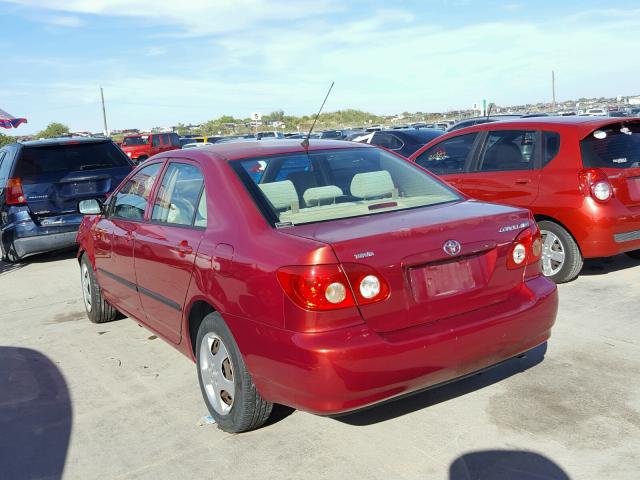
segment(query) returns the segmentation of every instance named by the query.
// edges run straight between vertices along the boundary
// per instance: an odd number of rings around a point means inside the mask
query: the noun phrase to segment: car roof
[[[250,140],[225,143],[218,143],[200,148],[187,149],[182,151],[185,155],[202,157],[206,156],[212,159],[225,160],[234,160],[300,152],[336,149],[365,148],[376,148],[369,145],[348,142],[337,140],[329,140],[311,139],[307,149],[304,148],[300,139],[276,139],[267,141],[261,140]],[[165,152],[155,156],[155,158],[166,157],[175,157],[175,152]]]
[[[631,121],[640,121],[640,119],[632,117],[616,117],[594,116],[548,116],[544,117],[535,117],[523,118],[503,119],[498,122],[493,122],[480,124],[458,129],[450,132],[451,136],[464,133],[497,129],[506,129],[516,127],[527,128],[543,128],[547,127],[557,129],[570,129],[585,135],[598,128],[606,125]]]
[[[53,138],[43,139],[21,142],[22,145],[28,147],[37,147],[53,145],[78,144],[90,143],[94,143],[111,142],[111,139],[106,137],[62,137],[58,138]]]
[[[444,134],[444,131],[438,129],[426,128],[416,129],[412,127],[404,129],[394,129],[384,130],[374,133],[388,133],[396,135],[403,138],[407,138],[408,137],[412,139],[423,140],[426,138],[430,140],[432,137],[437,136]]]

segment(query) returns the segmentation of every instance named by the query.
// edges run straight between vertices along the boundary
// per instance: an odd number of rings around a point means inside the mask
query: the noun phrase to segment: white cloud
[[[100,129],[97,86],[104,85],[108,112],[113,128],[178,122],[200,122],[226,113],[244,117],[252,111],[266,112],[281,108],[289,113],[300,114],[316,111],[332,79],[337,82],[325,109],[360,108],[379,113],[395,113],[405,111],[432,111],[467,107],[483,98],[504,105],[550,100],[550,71],[555,68],[558,99],[637,93],[640,70],[633,54],[640,49],[640,10],[605,9],[597,17],[592,10],[542,21],[527,19],[446,26],[429,22],[426,14],[404,12],[401,8],[352,10],[349,15],[326,15],[322,5],[334,5],[334,0],[318,0],[313,7],[289,0],[276,1],[246,0],[212,2],[198,0],[178,5],[168,2],[135,1],[11,0],[77,15],[84,13],[103,15],[121,14],[149,21],[160,19],[188,35],[202,34],[210,38],[193,40],[198,62],[173,54],[171,42],[140,48],[148,57],[171,55],[174,60],[169,66],[149,57],[150,69],[141,69],[123,56],[105,64],[64,66],[68,81],[60,80],[46,89],[47,98],[38,101],[56,111],[65,112],[68,104],[70,123],[78,129]],[[35,85],[28,92],[39,92]]]
[[[341,8],[337,0],[316,0],[312,2],[291,0],[273,0],[269,2],[262,0],[189,0],[180,2],[149,0],[3,0],[7,2],[27,7],[80,14],[86,14],[112,16],[134,17],[162,24],[174,25],[180,27],[184,35],[207,35],[241,30],[262,22],[295,20],[309,16],[319,11],[339,11]]]
[[[62,27],[70,27],[75,28],[84,25],[84,22],[80,18],[76,16],[62,15],[55,15],[53,16],[49,16],[41,17],[42,21],[50,25]]]

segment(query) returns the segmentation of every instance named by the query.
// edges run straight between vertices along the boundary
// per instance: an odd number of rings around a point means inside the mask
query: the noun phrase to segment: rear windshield
[[[592,132],[581,143],[583,165],[588,168],[615,168],[619,169],[640,167],[640,122],[623,122],[608,125]]]
[[[461,200],[460,196],[444,184],[410,163],[382,150],[373,148],[352,148],[341,150],[326,150],[234,161],[230,163],[246,184],[256,203],[268,220],[278,227],[377,214]]]
[[[125,137],[122,143],[124,147],[125,146],[145,145],[149,144],[149,136],[136,136],[134,137]]]
[[[98,143],[88,143],[52,145],[37,147],[23,147],[14,175],[21,178],[51,173],[94,170],[115,167],[130,166],[129,161],[122,151],[111,142],[102,142]]]

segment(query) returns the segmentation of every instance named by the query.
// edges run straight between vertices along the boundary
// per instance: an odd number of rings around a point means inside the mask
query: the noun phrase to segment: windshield
[[[145,145],[149,144],[149,137],[147,136],[138,136],[134,137],[125,137],[123,141],[123,146]]]
[[[619,169],[640,167],[640,121],[609,124],[593,132],[581,141],[581,149],[584,168],[615,168]]]
[[[258,206],[269,221],[280,227],[382,213],[432,205],[460,200],[460,196],[444,184],[410,163],[382,150],[373,148],[352,148],[341,150],[324,150],[258,158],[230,162],[247,186]]]

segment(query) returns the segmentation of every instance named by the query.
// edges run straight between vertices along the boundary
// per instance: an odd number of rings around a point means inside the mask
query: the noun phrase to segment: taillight
[[[289,266],[278,269],[277,276],[280,284],[287,295],[299,306],[305,309],[314,311],[333,310],[348,307],[373,303],[387,298],[389,294],[389,286],[374,269],[365,265],[350,263],[341,265],[333,264],[302,266]]]
[[[8,179],[5,191],[6,199],[6,204],[11,205],[22,205],[26,204],[26,198],[25,198],[22,186],[22,182],[20,178],[12,178]]]
[[[338,264],[329,265],[297,266],[284,267],[278,270],[277,275],[280,284],[285,292],[297,305],[308,310],[332,310],[356,305],[346,276]]]
[[[599,169],[582,169],[579,174],[579,182],[580,188],[584,195],[590,196],[596,200],[603,203],[609,201],[613,196],[613,188],[605,172]]]
[[[344,263],[342,265],[346,273],[356,298],[357,305],[365,305],[386,299],[389,295],[390,290],[387,283],[378,272],[376,272],[373,268],[363,264],[353,263]]]
[[[542,253],[542,240],[540,230],[532,218],[530,227],[525,230],[518,235],[511,246],[507,260],[507,267],[510,269],[516,269],[531,265],[540,260]]]

